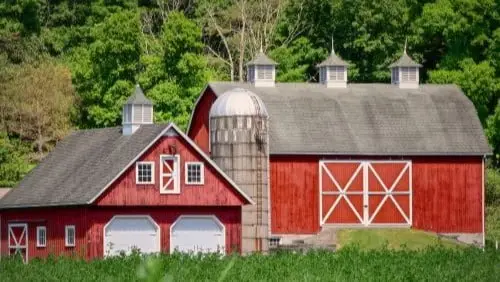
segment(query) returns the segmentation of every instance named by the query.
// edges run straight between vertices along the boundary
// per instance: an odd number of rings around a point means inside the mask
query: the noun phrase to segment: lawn
[[[351,247],[345,247],[337,252],[320,251],[303,254],[284,252],[267,255],[233,256],[219,257],[215,256],[197,257],[160,255],[156,257],[143,257],[139,255],[87,262],[70,258],[43,260],[35,260],[26,265],[21,262],[4,258],[0,263],[0,281],[7,281],[475,281],[497,281],[500,276],[500,252],[475,248],[452,249],[441,247],[425,249],[421,251],[403,250],[362,250]]]
[[[451,239],[439,237],[435,234],[417,230],[403,228],[395,229],[342,229],[337,232],[337,247],[341,248],[350,245],[356,245],[363,249],[381,249],[385,248],[393,250],[398,250],[403,248],[413,250],[419,250],[434,246],[442,246],[448,248],[463,248],[466,246]]]

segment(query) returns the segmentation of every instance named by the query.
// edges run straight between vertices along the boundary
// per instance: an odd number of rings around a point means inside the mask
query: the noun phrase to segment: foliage
[[[28,146],[24,143],[14,138],[9,138],[5,132],[0,132],[0,187],[8,187],[13,186],[27,174],[32,167],[27,157],[30,151]]]
[[[486,187],[486,228],[486,236],[487,240],[491,242],[500,241],[500,176],[500,171],[497,169],[491,168],[487,170]]]
[[[0,272],[6,281],[40,281],[44,280],[59,281],[220,281],[390,281],[433,281],[437,278],[441,281],[494,281],[500,274],[500,253],[489,249],[484,253],[481,249],[471,248],[460,250],[445,249],[437,247],[419,251],[404,250],[398,251],[381,250],[363,251],[356,248],[345,248],[337,252],[328,252],[318,251],[301,254],[282,252],[265,256],[257,254],[243,257],[239,256],[208,256],[162,255],[147,257],[136,255],[125,257],[115,257],[104,260],[93,260],[89,262],[67,258],[51,258],[47,260],[35,260],[26,265],[18,260],[5,258],[0,265]]]

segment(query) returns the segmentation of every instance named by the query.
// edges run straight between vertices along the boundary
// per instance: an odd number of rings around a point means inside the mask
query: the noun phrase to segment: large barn
[[[143,252],[202,251],[242,252],[267,251],[270,243],[285,243],[294,238],[314,237],[331,227],[379,228],[390,227],[411,228],[453,235],[484,245],[484,185],[485,157],[491,153],[474,106],[458,87],[451,85],[419,85],[419,66],[406,53],[391,66],[391,84],[348,84],[347,64],[332,51],[331,55],[318,65],[320,83],[275,83],[277,64],[261,52],[247,66],[247,82],[210,82],[195,104],[186,135],[173,124],[153,125],[153,106],[138,87],[124,106],[121,127],[77,131],[61,141],[46,158],[0,201],[0,255],[21,253],[26,260],[51,254],[76,254],[89,259],[138,249]]]

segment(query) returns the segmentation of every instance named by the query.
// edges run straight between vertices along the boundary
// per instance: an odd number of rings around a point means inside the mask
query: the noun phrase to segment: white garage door
[[[160,233],[157,224],[148,216],[116,216],[105,226],[104,235],[105,250],[104,255],[116,255],[123,252],[129,255],[132,250],[136,249],[143,253],[151,253],[160,251]]]
[[[218,252],[225,253],[225,232],[223,224],[214,216],[182,216],[171,226],[171,240],[170,245],[171,252],[176,251],[182,252],[205,253]]]

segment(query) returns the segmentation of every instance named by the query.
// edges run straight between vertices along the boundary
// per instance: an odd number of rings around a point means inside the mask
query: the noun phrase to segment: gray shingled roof
[[[407,55],[406,50],[399,59],[395,62],[390,65],[389,68],[398,67],[422,67],[422,65],[418,63],[417,63]]]
[[[131,96],[127,99],[126,104],[135,104],[152,105],[152,102],[148,99],[147,99],[140,86],[138,85],[136,85],[134,92]]]
[[[477,155],[490,154],[491,150],[487,142],[474,106],[458,87],[451,85],[422,85],[417,89],[401,89],[391,84],[351,84],[346,88],[331,89],[319,84],[295,83],[277,83],[275,87],[267,87],[257,88],[248,83],[209,82],[210,88],[218,95],[236,87],[245,88],[252,91],[261,97],[267,108],[270,119],[270,154],[327,154],[350,155]]]
[[[330,66],[348,66],[349,64],[341,59],[340,57],[336,55],[334,51],[332,49],[332,52],[330,54],[324,61],[317,65],[317,67]]]
[[[149,144],[169,125],[142,125],[135,133],[129,136],[123,136],[120,127],[77,131],[60,141],[52,152],[20,182],[18,186],[0,200],[0,208],[28,206],[73,205],[86,204],[94,197],[115,177]]]
[[[278,65],[276,62],[271,59],[261,50],[251,61],[246,64],[247,66],[252,65]]]

